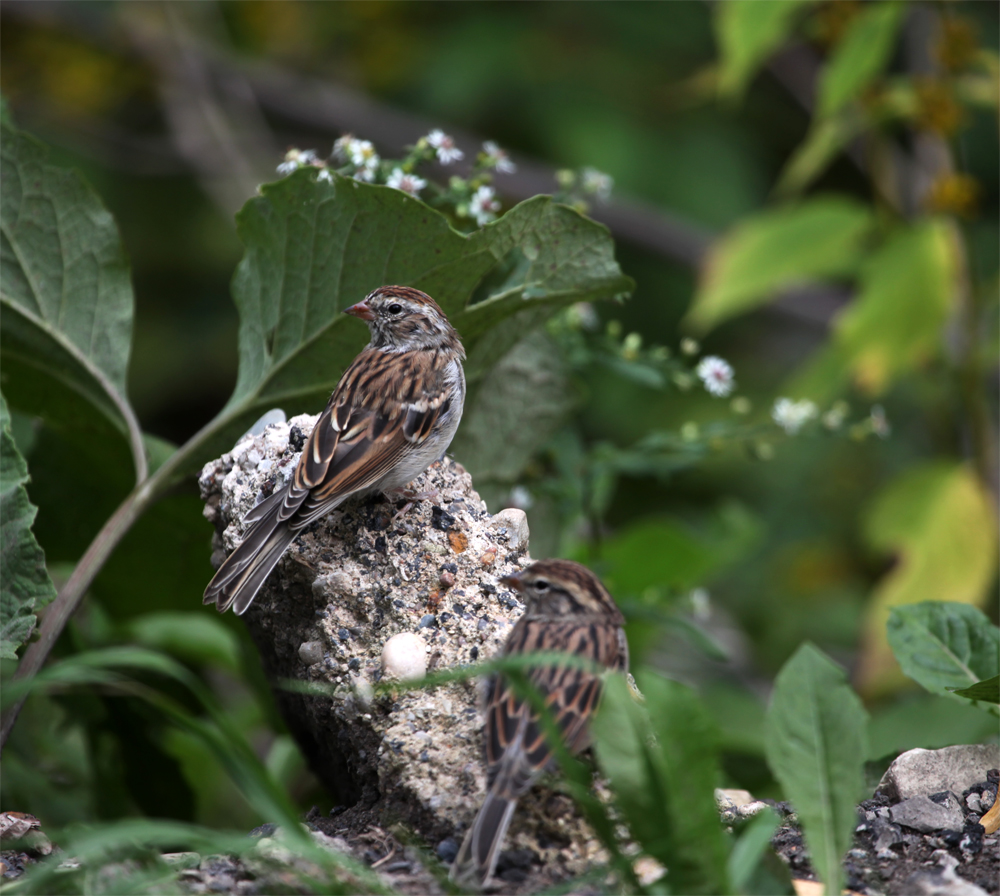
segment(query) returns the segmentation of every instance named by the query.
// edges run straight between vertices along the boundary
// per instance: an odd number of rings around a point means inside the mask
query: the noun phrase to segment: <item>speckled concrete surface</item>
[[[425,645],[427,668],[432,671],[486,659],[498,651],[524,607],[498,579],[529,564],[527,529],[522,512],[510,509],[491,517],[462,466],[446,457],[411,484],[416,492],[437,492],[435,499],[419,501],[396,518],[402,505],[377,495],[347,503],[299,535],[244,616],[271,683],[286,679],[324,683],[335,688],[332,697],[305,696],[276,689],[281,710],[320,779],[342,805],[369,808],[384,825],[403,823],[433,847],[444,837],[462,837],[485,791],[485,774],[481,752],[481,686],[474,681],[373,697],[373,686],[382,680],[381,656],[386,640],[402,631],[416,634]],[[216,564],[242,537],[241,519],[255,503],[291,477],[303,443],[317,417],[302,415],[245,440],[203,469],[200,482],[206,517],[217,527]],[[597,843],[569,800],[551,790],[551,781],[526,796],[511,828],[506,849],[532,851],[529,870],[548,866],[547,879],[580,874],[602,856]],[[514,867],[511,880],[523,875]]]

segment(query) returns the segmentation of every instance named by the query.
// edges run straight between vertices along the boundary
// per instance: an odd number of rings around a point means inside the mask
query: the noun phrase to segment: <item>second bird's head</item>
[[[448,349],[455,350],[464,358],[464,353],[458,335],[437,303],[427,294],[414,288],[401,286],[382,286],[373,291],[362,301],[345,309],[346,313],[365,321],[371,333],[371,347],[389,351],[402,351]]]

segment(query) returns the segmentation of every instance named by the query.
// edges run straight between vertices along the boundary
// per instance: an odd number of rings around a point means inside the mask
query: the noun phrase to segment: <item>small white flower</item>
[[[507,151],[503,149],[494,141],[487,141],[483,143],[483,151],[487,157],[486,161],[487,165],[491,166],[499,173],[512,173],[516,171],[516,164],[511,160]]]
[[[603,201],[607,201],[610,197],[614,182],[611,176],[591,167],[587,167],[582,170],[582,188],[585,193],[596,195],[599,200]]]
[[[501,204],[495,200],[495,192],[493,188],[488,186],[480,186],[470,201],[469,210],[471,215],[475,218],[478,225],[482,226],[494,220]]]
[[[570,309],[571,320],[585,330],[594,331],[598,329],[600,321],[596,311],[591,303],[587,302],[579,302],[572,305]]]
[[[317,178],[318,182],[322,182],[333,183],[333,176],[331,171],[326,168],[322,168],[319,172]]]
[[[418,197],[421,190],[427,186],[427,181],[414,174],[404,172],[401,168],[395,167],[386,182],[388,186],[402,191],[414,197]]]
[[[299,168],[304,166],[314,164],[317,160],[316,150],[301,150],[293,147],[288,150],[284,156],[284,160],[277,168],[277,173],[283,176],[290,174]]]
[[[888,438],[891,432],[891,427],[888,421],[884,410],[881,405],[876,405],[871,408],[869,420],[872,431],[876,436],[883,439]]]
[[[723,359],[716,356],[706,356],[699,363],[695,371],[707,391],[715,397],[725,397],[731,394],[735,384],[734,379],[734,371],[730,364]]]
[[[772,410],[772,418],[788,435],[795,435],[806,422],[815,418],[818,414],[818,408],[815,403],[807,399],[793,401],[785,396],[776,400]]]
[[[849,407],[846,402],[838,399],[833,405],[822,417],[823,424],[827,429],[834,430],[839,429],[844,422],[849,412]]]
[[[346,134],[336,140],[333,145],[332,155],[337,159],[341,161],[348,161],[351,157],[350,146],[356,141],[352,134]]]
[[[436,150],[437,158],[442,165],[447,165],[454,161],[460,160],[464,157],[464,153],[456,146],[453,138],[439,129],[434,129],[426,137],[427,142]]]
[[[371,141],[352,139],[346,146],[351,163],[358,167],[371,167],[371,160],[374,159],[376,165],[379,158]]]

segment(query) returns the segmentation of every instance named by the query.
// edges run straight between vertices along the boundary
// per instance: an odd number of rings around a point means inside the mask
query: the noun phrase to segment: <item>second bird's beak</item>
[[[520,592],[523,590],[523,583],[520,577],[521,573],[514,573],[509,575],[504,576],[499,579],[500,582]]]
[[[375,316],[370,307],[363,301],[344,309],[344,313],[348,314],[365,321],[369,321],[374,320]]]

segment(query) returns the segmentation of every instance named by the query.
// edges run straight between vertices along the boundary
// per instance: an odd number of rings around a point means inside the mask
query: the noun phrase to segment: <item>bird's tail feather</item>
[[[232,605],[237,615],[241,615],[250,605],[267,576],[277,563],[297,533],[290,530],[286,522],[277,520],[280,502],[276,502],[257,518],[252,527],[246,534],[243,541],[224,562],[205,590],[203,602],[207,604],[215,602],[220,612],[225,612]]]
[[[494,786],[488,793],[454,861],[450,874],[451,879],[461,885],[482,887],[494,873],[502,845],[517,802],[516,798],[500,795]]]

